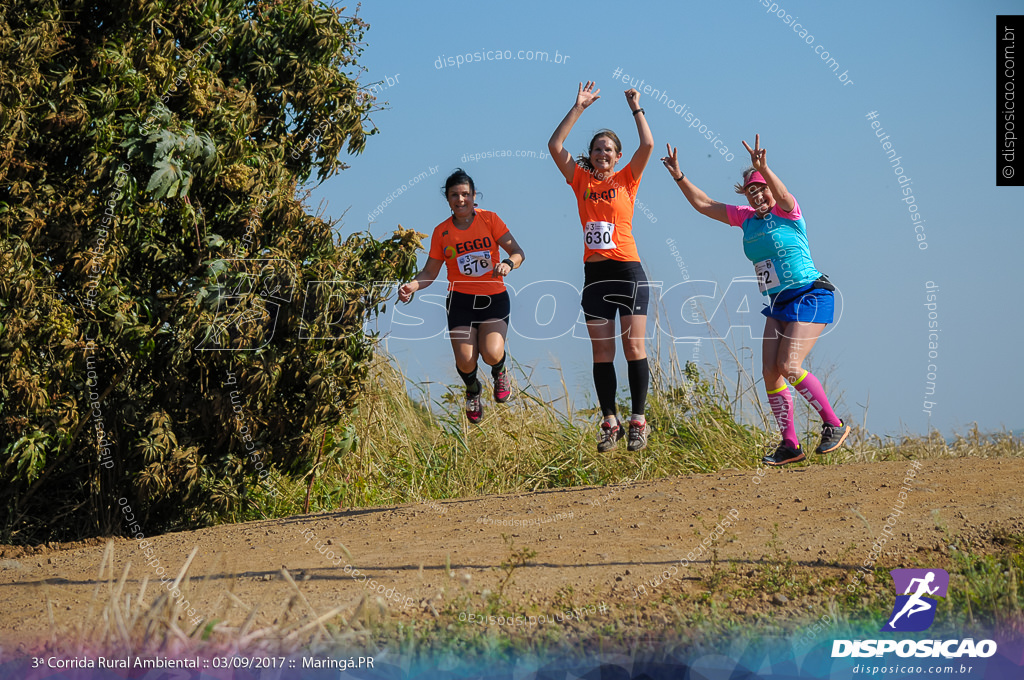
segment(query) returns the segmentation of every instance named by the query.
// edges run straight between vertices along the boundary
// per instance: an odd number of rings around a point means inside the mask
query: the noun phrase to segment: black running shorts
[[[585,278],[581,304],[587,321],[601,319],[614,320],[617,312],[620,316],[639,315],[646,316],[649,300],[649,290],[648,281],[641,263],[630,261],[604,260],[584,263]]]
[[[510,299],[507,291],[492,295],[476,295],[450,291],[446,303],[448,330],[452,330],[458,327],[475,327],[486,321],[502,320],[508,325],[510,313]]]

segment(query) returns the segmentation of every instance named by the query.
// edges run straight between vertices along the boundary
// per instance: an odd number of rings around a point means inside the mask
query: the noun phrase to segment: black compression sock
[[[507,356],[507,351],[502,356],[498,363],[494,364],[491,368],[491,372],[492,378],[497,378],[500,373],[504,369]]]
[[[595,363],[593,365],[593,374],[598,400],[603,416],[612,416],[616,415],[615,393],[617,388],[617,384],[614,363],[610,362]]]
[[[465,373],[457,368],[457,372],[464,382],[469,393],[476,393],[480,392],[481,388],[480,384],[477,379],[477,369],[475,366],[471,373]]]
[[[645,413],[646,400],[650,378],[650,373],[648,359],[646,358],[629,361],[627,362],[628,368],[628,379],[630,387],[632,406],[632,414],[641,415]]]

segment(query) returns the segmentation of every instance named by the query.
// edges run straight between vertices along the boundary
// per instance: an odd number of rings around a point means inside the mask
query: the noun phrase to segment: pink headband
[[[744,185],[744,190],[749,184],[755,183],[768,184],[763,177],[759,172],[755,170],[748,178]]]

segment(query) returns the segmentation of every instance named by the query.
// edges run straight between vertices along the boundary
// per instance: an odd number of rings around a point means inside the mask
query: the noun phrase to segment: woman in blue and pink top
[[[782,441],[775,452],[762,458],[764,464],[778,466],[805,460],[794,427],[792,398],[786,380],[816,409],[823,421],[821,441],[815,452],[821,454],[838,450],[851,430],[834,412],[819,380],[801,365],[827,324],[833,321],[833,287],[815,267],[810,255],[805,223],[799,205],[782,182],[768,167],[765,149],[761,148],[757,134],[753,150],[743,141],[744,146],[750,154],[752,167],[744,171],[742,184],[735,185],[736,191],[746,196],[749,206],[726,205],[713,200],[686,178],[679,168],[677,150],[668,145],[668,156],[661,159],[691,205],[703,215],[730,225],[742,228],[744,253],[753,264],[760,291],[769,298],[769,305],[761,312],[767,317],[762,342],[762,371],[770,405],[782,435]]]

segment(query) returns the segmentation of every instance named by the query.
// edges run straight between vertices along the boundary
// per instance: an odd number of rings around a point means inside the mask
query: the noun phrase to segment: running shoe
[[[481,392],[471,393],[467,391],[466,398],[466,414],[469,421],[475,424],[481,421],[483,414],[483,406],[481,396]]]
[[[638,451],[643,449],[647,446],[648,440],[648,436],[651,431],[651,427],[646,421],[642,424],[637,421],[631,421],[629,427],[627,449],[629,451]]]
[[[764,456],[761,461],[768,466],[779,466],[802,461],[806,458],[799,447],[795,448],[791,447],[784,442],[782,442],[773,454]]]
[[[497,377],[494,378],[494,385],[493,396],[496,403],[504,403],[511,397],[511,386],[510,379],[507,368],[503,368]]]
[[[840,425],[836,426],[822,423],[822,431],[821,442],[815,450],[816,454],[825,454],[836,450],[841,446],[848,436],[852,429],[841,420]]]
[[[616,426],[610,426],[606,421],[602,421],[601,426],[601,432],[597,446],[597,450],[602,453],[610,451],[616,447],[618,440],[622,438],[624,433],[621,421],[617,421]]]

